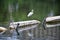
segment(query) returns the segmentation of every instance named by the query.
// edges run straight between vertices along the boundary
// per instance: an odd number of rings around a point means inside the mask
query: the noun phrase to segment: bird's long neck
[[[16,30],[18,36],[19,34],[18,29],[19,25],[17,25]]]

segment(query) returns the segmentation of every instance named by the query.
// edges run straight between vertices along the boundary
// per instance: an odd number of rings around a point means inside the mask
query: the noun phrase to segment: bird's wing
[[[26,16],[30,17],[33,13],[34,12],[31,12]]]

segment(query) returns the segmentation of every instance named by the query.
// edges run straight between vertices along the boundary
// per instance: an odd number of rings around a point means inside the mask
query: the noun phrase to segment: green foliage
[[[8,6],[9,4],[13,4],[14,6],[14,9],[15,7],[17,2],[19,6],[18,11],[16,11],[16,9],[13,10],[15,10],[12,14],[13,14],[13,17],[14,21],[18,21],[27,20],[36,19],[42,21],[44,17],[46,17],[51,10],[53,10],[55,14],[56,12],[57,14],[58,6],[56,2],[54,6],[53,4],[53,0],[0,0],[0,22],[6,22],[7,21],[8,23],[9,19],[9,15],[10,17],[8,10]],[[33,16],[32,16],[28,18],[27,15],[32,9],[34,9],[34,13]]]

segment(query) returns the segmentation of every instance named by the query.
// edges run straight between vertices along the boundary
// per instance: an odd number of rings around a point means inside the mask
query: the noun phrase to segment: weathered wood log
[[[56,21],[60,21],[60,16],[54,16],[52,17],[48,17],[46,18],[46,22]]]
[[[0,27],[0,34],[3,34],[7,29],[8,28]]]
[[[10,26],[9,27],[13,29],[16,28],[18,23],[19,23],[19,27],[25,27],[30,25],[39,24],[40,24],[40,21],[36,20],[30,20],[28,21],[24,21],[14,22],[10,23]]]
[[[46,20],[46,27],[53,27],[60,26],[60,16],[54,16],[52,17],[47,17]]]
[[[46,27],[56,27],[60,26],[60,24],[53,24],[49,25],[51,24],[46,24]]]
[[[31,29],[37,27],[36,23],[37,24],[40,24],[40,21],[34,20],[30,20],[28,21],[23,21],[10,23],[10,26],[8,28],[0,27],[0,34],[2,34],[7,31],[9,30],[10,31],[14,31],[12,30],[16,29],[18,22],[20,25],[19,26],[20,30],[18,31],[22,31]]]

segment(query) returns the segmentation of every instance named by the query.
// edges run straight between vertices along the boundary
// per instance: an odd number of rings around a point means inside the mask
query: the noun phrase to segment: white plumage
[[[29,17],[33,15],[33,8],[32,11],[28,13],[27,17],[28,16]]]

